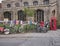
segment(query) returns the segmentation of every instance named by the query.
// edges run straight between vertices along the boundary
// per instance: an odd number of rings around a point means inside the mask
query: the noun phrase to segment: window
[[[11,4],[7,4],[7,7],[10,8],[11,6]]]
[[[36,11],[35,18],[35,22],[36,20],[39,24],[41,21],[44,21],[44,11],[40,9],[37,9]]]
[[[29,6],[29,3],[28,2],[24,2],[24,6]]]
[[[52,14],[55,15],[55,10],[54,11],[53,9]]]
[[[19,3],[15,3],[15,6],[18,7],[21,5]]]
[[[49,0],[44,0],[44,2],[43,0],[44,4],[49,4]]]
[[[33,5],[37,6],[35,5],[38,5],[38,1],[34,1],[33,4]]]
[[[22,2],[22,0],[18,0],[21,2]]]
[[[4,18],[9,18],[7,19],[11,20],[11,13],[8,11],[7,11],[2,14],[4,14]]]
[[[16,13],[18,13],[18,20],[26,21],[26,16],[24,12],[25,11],[20,10]]]

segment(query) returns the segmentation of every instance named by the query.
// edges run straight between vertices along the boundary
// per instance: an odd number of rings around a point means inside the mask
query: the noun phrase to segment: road
[[[0,39],[0,46],[50,46],[51,41],[50,40],[52,39],[48,38],[2,38],[4,39]]]
[[[6,37],[2,35],[2,38],[0,34],[0,46],[60,46],[60,33],[59,33],[60,31],[57,32],[55,31],[55,32],[48,32],[48,33],[31,33],[29,34],[30,33],[23,35],[22,36],[19,34],[20,36],[16,35],[14,37],[10,35],[6,35]],[[21,36],[21,37],[20,36]],[[23,37],[22,37],[23,36]],[[29,37],[28,36],[29,36]]]
[[[53,38],[51,37],[42,37],[40,38],[3,38],[1,39],[0,37],[0,46],[60,46],[60,37]]]

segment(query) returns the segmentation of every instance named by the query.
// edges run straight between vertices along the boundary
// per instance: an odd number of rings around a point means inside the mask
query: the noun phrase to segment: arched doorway
[[[4,18],[8,18],[6,19],[11,20],[11,13],[7,11],[5,12],[4,13]]]
[[[20,10],[19,12],[18,10],[18,20],[26,21],[24,20],[26,20],[26,16],[24,12],[25,11]]]
[[[36,17],[34,17],[36,22],[44,21],[44,11],[39,9],[37,11],[36,9],[35,16]]]

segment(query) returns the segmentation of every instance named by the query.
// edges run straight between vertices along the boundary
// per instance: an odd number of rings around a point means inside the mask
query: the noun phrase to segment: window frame
[[[38,1],[33,1],[33,4],[34,6],[38,5]]]
[[[28,2],[24,2],[24,6],[29,6],[29,3]]]
[[[11,6],[11,4],[7,4],[7,8],[10,8]]]
[[[49,4],[49,0],[43,0],[43,3],[48,5]]]
[[[16,8],[17,7],[20,7],[20,3],[16,2],[18,3],[15,3]]]

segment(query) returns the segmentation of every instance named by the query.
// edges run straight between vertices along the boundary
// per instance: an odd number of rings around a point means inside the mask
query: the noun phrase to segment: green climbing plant
[[[34,9],[28,8],[24,8],[24,10],[25,14],[26,14],[30,17],[34,16],[34,12],[35,14]]]

